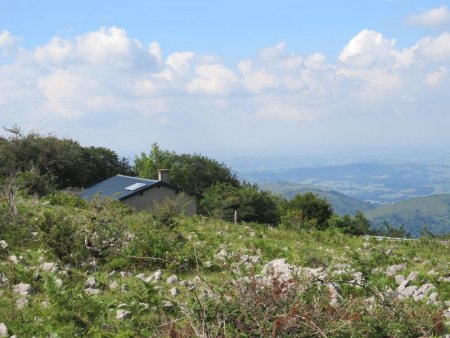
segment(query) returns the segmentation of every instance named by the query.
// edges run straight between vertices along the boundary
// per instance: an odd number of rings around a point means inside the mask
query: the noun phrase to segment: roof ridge
[[[119,174],[115,175],[117,176],[133,179],[146,181],[154,183],[154,182],[158,182],[158,180],[152,179],[142,178],[138,177],[130,176]]]

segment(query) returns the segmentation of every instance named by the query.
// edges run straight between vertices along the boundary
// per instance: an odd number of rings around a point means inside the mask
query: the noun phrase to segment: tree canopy
[[[173,151],[161,150],[156,143],[152,145],[149,155],[142,153],[140,157],[136,157],[134,164],[134,169],[138,176],[153,179],[157,179],[157,169],[170,169],[171,183],[189,192],[194,192],[202,194],[210,187],[219,183],[226,183],[234,187],[240,187],[239,180],[229,167],[213,159],[197,154],[177,154]]]
[[[49,179],[56,188],[79,187],[86,187],[120,173],[125,174],[132,174],[131,168],[125,158],[121,158],[112,150],[101,147],[83,147],[76,141],[69,139],[62,139],[52,135],[42,135],[34,131],[24,135],[17,126],[6,130],[9,135],[0,137],[0,176],[6,176],[21,172],[30,172],[42,175]]]

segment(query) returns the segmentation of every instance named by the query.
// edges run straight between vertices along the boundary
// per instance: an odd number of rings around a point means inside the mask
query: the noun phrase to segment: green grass
[[[102,223],[90,220],[91,207],[77,208],[71,206],[46,204],[42,201],[23,200],[19,203],[26,214],[19,214],[15,220],[2,215],[0,229],[10,245],[7,252],[0,252],[0,272],[8,277],[10,283],[0,288],[0,321],[6,324],[11,333],[20,337],[57,335],[61,337],[76,336],[108,337],[195,336],[194,328],[202,327],[210,333],[217,329],[221,318],[226,318],[227,337],[242,336],[254,337],[276,332],[276,336],[297,336],[298,332],[288,325],[288,316],[306,336],[314,336],[318,333],[302,324],[293,313],[302,313],[331,336],[417,336],[417,331],[446,333],[445,327],[438,328],[440,312],[445,309],[443,301],[450,300],[450,283],[440,282],[438,277],[427,275],[432,268],[440,275],[447,273],[450,260],[450,251],[447,245],[432,240],[404,241],[377,240],[345,235],[336,231],[297,231],[258,224],[234,224],[202,217],[177,218],[177,226],[170,230],[155,223],[151,215],[134,213],[115,205],[104,206],[105,218],[98,217]],[[344,304],[338,311],[330,307],[327,293],[320,284],[298,281],[291,298],[285,299],[276,293],[276,289],[254,292],[251,288],[239,289],[229,281],[247,276],[258,275],[266,262],[283,257],[292,265],[314,268],[323,267],[331,278],[340,279]],[[375,292],[397,287],[393,278],[383,274],[390,265],[406,263],[405,278],[410,271],[419,271],[417,286],[430,281],[437,287],[440,302],[435,305],[402,303],[394,302],[389,307],[379,302],[374,309],[367,310],[364,302]],[[85,263],[92,259],[84,246],[83,228],[103,226],[111,226],[111,231],[99,234],[106,236],[120,232],[152,233],[148,240],[136,249],[131,241],[128,245],[143,257],[130,257],[133,252],[122,246],[96,258],[97,270],[91,272],[91,266]],[[139,273],[151,274],[159,268],[163,273],[163,280],[175,273],[180,280],[196,281],[198,288],[193,293],[177,283],[180,295],[171,300],[177,305],[169,309],[162,303],[170,299],[169,290],[174,286],[163,282],[147,284],[133,276]],[[363,272],[367,283],[365,287],[359,288],[345,282],[351,278],[351,273],[332,277],[332,272],[339,269],[339,264],[348,264],[350,269]],[[20,297],[12,292],[12,286],[21,282],[30,283],[33,291],[26,309],[18,310],[14,302]],[[73,243],[70,249],[77,260],[73,260],[70,255],[58,256],[59,246],[47,236],[69,236]],[[96,276],[101,295],[84,295],[84,284],[88,276]],[[242,254],[260,256],[262,263],[237,270],[239,259]],[[57,262],[60,268],[59,272],[45,272],[39,268],[42,262]],[[120,321],[115,318],[120,303],[133,314],[130,318]],[[146,259],[145,255],[158,254],[165,249],[161,257],[170,258],[170,262]],[[67,221],[72,232],[46,232],[42,229],[60,229]],[[224,263],[215,257],[220,250],[225,250],[231,255]],[[202,298],[209,284],[219,298]],[[24,257],[20,264],[14,265],[7,258],[13,254]],[[61,269],[69,260],[73,266],[68,272]],[[110,291],[109,284],[115,280],[120,286]],[[54,282],[59,277],[64,285],[60,289]],[[46,214],[59,216],[46,220]],[[35,231],[40,232],[36,238],[30,234]],[[108,276],[113,269],[117,272],[113,277]],[[267,308],[267,316],[258,310]],[[41,304],[45,301],[50,304],[47,308]],[[127,284],[127,290],[120,289],[123,284]],[[146,310],[140,303],[149,304]],[[60,222],[57,228],[52,222]],[[126,271],[124,278],[119,274]]]

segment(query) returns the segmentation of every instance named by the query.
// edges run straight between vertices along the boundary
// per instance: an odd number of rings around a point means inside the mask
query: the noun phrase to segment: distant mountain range
[[[435,162],[387,163],[372,162],[330,166],[289,168],[284,170],[271,171],[263,170],[251,170],[247,167],[245,171],[238,171],[238,176],[247,181],[257,183],[262,186],[282,181],[307,186],[312,186],[325,191],[337,191],[362,201],[373,202],[380,204],[396,202],[416,197],[435,194],[450,193],[450,163],[446,161]]]
[[[262,185],[261,187],[274,193],[282,195],[287,198],[292,198],[295,194],[312,192],[325,199],[333,206],[334,211],[338,214],[342,215],[346,214],[353,215],[358,211],[363,211],[366,216],[371,222],[374,228],[378,228],[386,221],[396,227],[404,225],[407,231],[414,237],[420,236],[421,230],[425,225],[435,234],[444,234],[450,232],[450,194],[443,194],[418,197],[398,202],[388,204],[380,205],[362,201],[339,192],[316,187],[282,181],[278,181]]]
[[[365,202],[339,192],[316,187],[282,181],[278,181],[267,184],[263,184],[261,188],[283,196],[286,198],[290,199],[297,194],[302,194],[308,192],[312,192],[325,199],[331,204],[335,212],[340,215],[348,214],[353,215],[358,211],[362,211],[369,210],[377,206],[372,203]]]

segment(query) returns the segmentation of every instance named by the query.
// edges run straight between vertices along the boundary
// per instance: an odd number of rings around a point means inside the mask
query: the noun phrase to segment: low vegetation
[[[282,224],[276,228],[256,223],[234,223],[202,217],[187,218],[174,211],[170,205],[162,205],[153,213],[133,211],[116,202],[105,200],[86,202],[71,194],[57,193],[39,199],[27,197],[19,193],[14,201],[8,201],[8,196],[2,196],[0,219],[0,317],[11,335],[24,336],[181,337],[271,337],[331,336],[335,337],[386,336],[414,337],[440,335],[446,333],[445,301],[450,300],[450,283],[447,279],[450,257],[447,244],[429,239],[405,241],[394,241],[348,235],[334,227],[323,230],[313,228],[293,228]],[[412,271],[417,276],[407,281],[416,290],[426,284],[433,284],[435,294],[427,293],[420,299],[402,298],[397,282],[400,275],[406,279]]]
[[[178,170],[178,184],[198,182],[201,215],[189,218],[182,214],[176,201],[166,201],[151,212],[137,212],[116,201],[100,198],[89,201],[81,200],[74,189],[60,190],[63,186],[79,187],[63,179],[94,181],[104,174],[120,171],[122,161],[109,151],[114,170],[98,169],[68,175],[65,166],[73,159],[58,153],[67,146],[83,154],[99,149],[88,150],[71,141],[33,134],[23,135],[14,131],[14,137],[0,139],[0,154],[15,174],[2,167],[0,187],[0,336],[37,337],[306,337],[418,337],[443,335],[449,332],[450,318],[450,252],[446,240],[429,236],[416,240],[385,239],[366,235],[378,234],[405,237],[406,231],[386,223],[380,232],[375,233],[362,213],[341,216],[336,214],[327,201],[312,193],[301,194],[286,200],[237,179],[228,168],[219,163],[197,155],[178,155],[160,150],[155,144],[150,155],[137,160],[136,171],[164,166]],[[187,167],[197,164],[218,174],[203,178]],[[44,152],[46,141],[54,146],[52,155]],[[33,148],[32,154],[21,157],[9,153],[26,154]],[[122,170],[132,170],[126,164]]]

